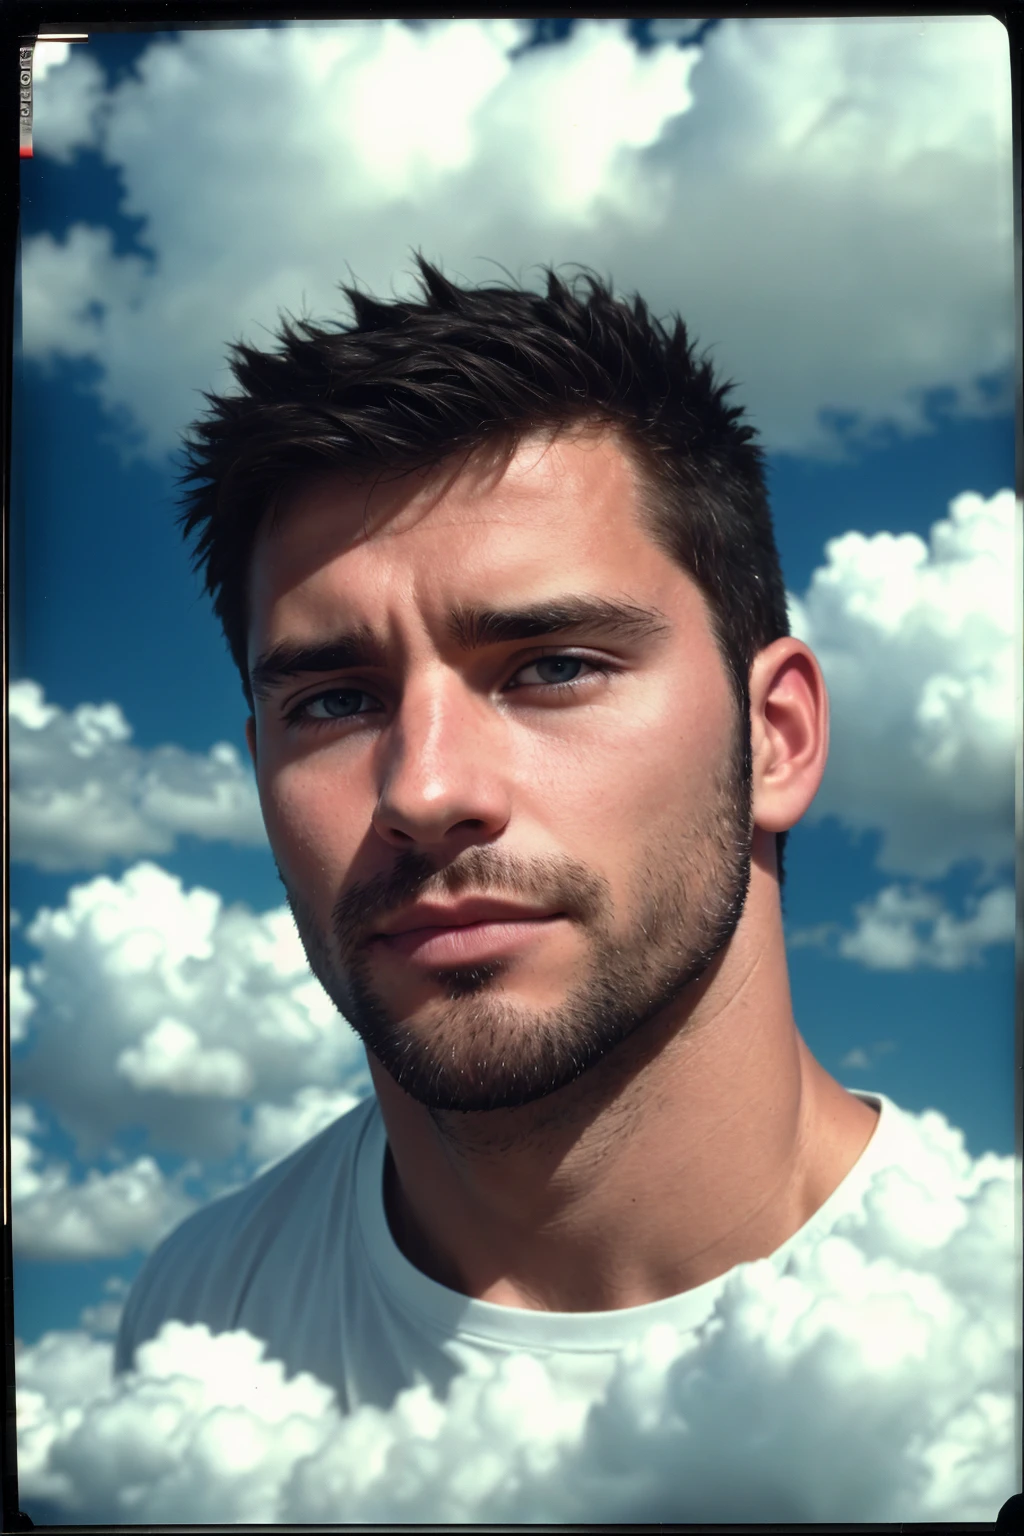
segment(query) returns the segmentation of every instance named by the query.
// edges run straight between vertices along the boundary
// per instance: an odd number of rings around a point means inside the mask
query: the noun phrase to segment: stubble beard
[[[637,860],[627,922],[618,931],[612,922],[609,882],[574,859],[522,862],[480,844],[444,868],[413,852],[397,858],[392,874],[352,889],[336,904],[328,937],[299,893],[282,880],[313,973],[371,1053],[402,1090],[437,1116],[511,1109],[533,1104],[569,1086],[660,1016],[702,977],[730,940],[742,915],[750,880],[752,841],[750,734],[736,730],[731,757],[703,814],[670,845],[663,837]],[[530,900],[567,913],[590,938],[575,981],[561,1004],[540,1012],[501,995],[501,981],[517,963],[506,956],[479,964],[446,965],[426,971],[448,1006],[432,1006],[429,1019],[409,1023],[388,1007],[373,984],[373,964],[363,943],[368,925],[423,895],[455,897],[467,891]]]

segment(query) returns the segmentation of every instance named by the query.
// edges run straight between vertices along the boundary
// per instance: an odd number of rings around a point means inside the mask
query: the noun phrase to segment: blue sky
[[[489,275],[485,262],[585,261],[686,319],[719,359],[764,436],[783,573],[833,694],[835,760],[815,815],[790,835],[786,907],[796,1019],[814,1053],[845,1085],[882,1091],[910,1110],[939,1109],[977,1154],[1013,1150],[1013,306],[1005,49],[996,22],[908,24],[722,24],[688,50],[665,24],[632,33],[612,22],[565,28],[526,51],[516,22],[94,38],[38,82],[35,157],[23,165],[23,354],[17,395],[12,738],[12,951],[27,1001],[11,1057],[16,1118],[16,1333],[29,1344],[48,1329],[109,1331],[123,1287],[169,1220],[316,1129],[365,1085],[348,1045],[317,1012],[284,939],[257,964],[257,916],[281,908],[281,889],[254,815],[239,684],[174,524],[174,442],[236,333],[258,337],[280,307],[337,310],[333,285],[353,272],[371,289],[402,283],[412,247],[477,282]],[[310,1023],[315,1048],[250,1056],[244,1018],[208,1009],[223,979],[201,944],[238,902],[236,976],[269,975],[283,1006]],[[400,99],[426,77],[448,86],[422,143],[412,114],[382,133],[375,102]],[[189,953],[203,974],[205,1005],[181,1001]]]

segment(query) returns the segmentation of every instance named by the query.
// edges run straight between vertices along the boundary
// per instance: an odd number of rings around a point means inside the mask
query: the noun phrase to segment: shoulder
[[[126,1303],[116,1344],[115,1371],[130,1369],[136,1349],[170,1320],[206,1324],[214,1333],[245,1326],[247,1298],[279,1272],[293,1272],[302,1262],[304,1248],[323,1231],[323,1220],[350,1183],[361,1138],[378,1111],[374,1097],[360,1103],[296,1151],[249,1182],[196,1211],[160,1243],[145,1262]]]

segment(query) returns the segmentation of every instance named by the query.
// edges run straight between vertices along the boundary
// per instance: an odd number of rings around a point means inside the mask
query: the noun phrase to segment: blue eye
[[[549,685],[570,684],[578,680],[578,669],[585,665],[594,665],[583,658],[570,655],[552,655],[539,658],[520,669],[516,676],[532,668],[554,669],[556,676],[541,677],[541,683]],[[565,669],[577,669],[571,676],[565,676]]]
[[[319,721],[348,719],[361,712],[353,706],[357,700],[370,698],[362,689],[336,689],[303,701],[289,716],[289,720],[293,722],[304,719]]]
[[[606,674],[613,669],[607,663],[570,654],[558,653],[540,657],[521,666],[506,686],[506,690],[539,690],[541,695],[568,696],[572,690],[588,682],[593,675]],[[361,689],[340,687],[328,690],[301,701],[286,714],[287,724],[297,727],[312,727],[352,719],[372,712],[380,706],[374,696]],[[522,678],[531,669],[538,673],[537,678]],[[370,708],[359,708],[359,700],[370,701]]]

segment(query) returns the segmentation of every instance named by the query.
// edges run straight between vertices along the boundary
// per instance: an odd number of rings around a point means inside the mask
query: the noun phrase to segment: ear
[[[829,736],[829,711],[827,690],[817,660],[807,646],[793,637],[782,637],[756,655],[750,674],[751,738],[753,778],[753,817],[755,826],[772,834],[790,829],[806,813],[821,783],[827,759]]]
[[[250,756],[255,770],[257,766],[257,751],[256,726],[254,717],[251,714],[246,721],[245,728],[245,732],[246,740]]]

